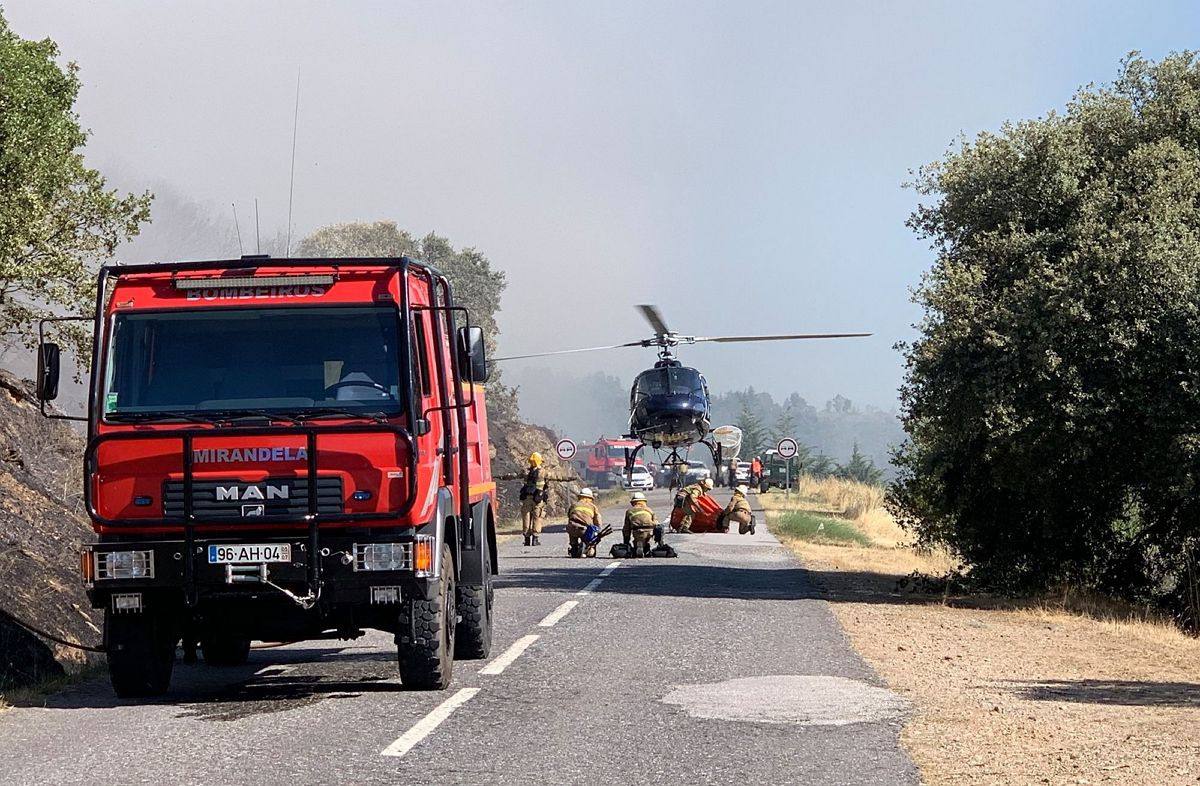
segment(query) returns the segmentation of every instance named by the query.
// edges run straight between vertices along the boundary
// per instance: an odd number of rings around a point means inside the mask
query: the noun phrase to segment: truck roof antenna
[[[233,216],[235,223],[235,228],[239,245],[239,256],[244,254],[242,239],[240,232],[240,227],[236,210],[236,203],[230,203],[233,211]]]
[[[298,109],[300,93],[300,66],[298,66],[296,88],[291,159],[288,206],[288,220],[287,237],[285,251],[285,257],[290,257],[290,244],[292,232],[292,219],[294,184],[295,160],[298,123]]]
[[[259,218],[258,201],[255,197],[255,218],[256,240],[256,254],[261,254],[261,246],[260,229]]]

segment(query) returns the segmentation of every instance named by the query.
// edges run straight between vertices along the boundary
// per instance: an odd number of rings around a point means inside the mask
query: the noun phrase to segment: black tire
[[[180,633],[163,613],[145,612],[116,614],[110,609],[105,611],[105,630],[106,656],[112,685],[119,698],[142,698],[162,695],[169,688]]]
[[[491,652],[493,628],[492,610],[494,597],[491,563],[487,537],[485,532],[481,540],[483,579],[482,585],[460,585],[458,589],[458,609],[459,621],[455,641],[455,658],[465,660],[475,660],[487,658]]]
[[[236,639],[220,637],[204,638],[201,643],[202,654],[205,662],[209,665],[216,666],[237,666],[242,665],[247,661],[252,642],[248,639]]]
[[[413,640],[399,644],[397,649],[399,674],[404,687],[410,690],[444,690],[450,683],[452,678],[456,633],[456,590],[451,553],[448,545],[442,545],[438,590],[433,600],[416,599],[409,602],[408,611],[411,616]]]

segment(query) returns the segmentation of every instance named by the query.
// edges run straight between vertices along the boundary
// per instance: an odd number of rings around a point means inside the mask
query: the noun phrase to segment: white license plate
[[[291,544],[284,544],[225,544],[221,545],[213,544],[208,546],[208,563],[213,564],[266,563],[291,562]]]

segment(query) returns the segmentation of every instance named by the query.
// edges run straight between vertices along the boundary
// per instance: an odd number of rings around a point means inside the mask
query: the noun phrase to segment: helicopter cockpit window
[[[670,384],[666,369],[658,369],[640,374],[636,382],[636,395],[640,397],[644,396],[665,395],[670,392]]]
[[[647,396],[670,395],[686,395],[703,397],[705,393],[705,384],[701,375],[695,369],[678,367],[651,370],[639,375],[636,381],[633,398],[636,399]]]
[[[681,395],[704,396],[704,382],[699,373],[693,369],[687,368],[670,368],[670,392],[675,395]]]

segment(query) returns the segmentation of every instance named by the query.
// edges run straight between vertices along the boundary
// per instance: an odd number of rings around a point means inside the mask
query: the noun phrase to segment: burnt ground
[[[81,499],[83,437],[68,422],[43,418],[33,397],[31,384],[0,370],[0,691],[61,675],[87,665],[94,656],[44,641],[11,623],[14,617],[63,639],[95,646],[100,640],[100,616],[90,609],[78,576],[78,546],[92,537]]]

